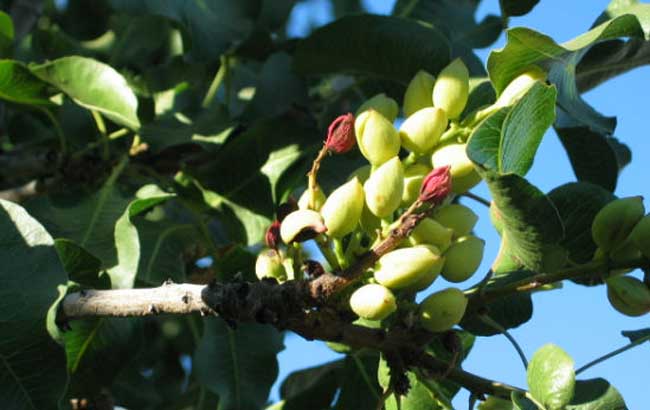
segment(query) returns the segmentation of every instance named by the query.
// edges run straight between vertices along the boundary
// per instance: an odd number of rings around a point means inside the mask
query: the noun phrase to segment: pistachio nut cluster
[[[394,124],[400,112],[398,102],[384,94],[377,94],[363,103],[355,113],[342,115],[330,124],[326,140],[308,175],[307,188],[300,197],[295,208],[273,224],[267,233],[266,248],[259,255],[255,271],[259,278],[269,277],[282,281],[301,278],[304,273],[303,246],[306,241],[313,240],[327,262],[331,272],[346,274],[346,269],[353,269],[358,259],[389,238],[392,232],[403,224],[405,217],[419,212],[418,223],[391,248],[381,253],[374,264],[356,276],[354,286],[342,294],[348,308],[362,319],[375,321],[396,320],[400,317],[416,317],[420,326],[433,332],[443,332],[460,322],[468,302],[465,294],[457,288],[448,288],[429,295],[419,304],[415,303],[416,294],[426,289],[440,276],[454,284],[469,279],[477,270],[483,258],[484,241],[471,233],[479,217],[468,207],[451,201],[454,195],[463,193],[481,181],[465,151],[465,142],[457,139],[442,141],[441,137],[459,121],[467,103],[469,91],[469,74],[463,62],[457,58],[442,70],[437,78],[424,71],[418,72],[407,87],[402,106],[403,120],[398,129]],[[326,154],[352,154],[355,147],[368,164],[357,169],[338,187],[327,193],[318,184],[317,173]]]
[[[613,200],[602,208],[595,217],[592,224],[592,236],[597,248],[593,259],[608,259],[614,262],[624,263],[628,261],[633,261],[643,257],[650,260],[650,214],[646,215],[642,197],[636,196]],[[650,289],[646,283],[632,276],[611,276],[606,280],[608,301],[619,312],[629,316],[639,316],[650,312]],[[615,274],[628,273],[624,270],[611,272]]]

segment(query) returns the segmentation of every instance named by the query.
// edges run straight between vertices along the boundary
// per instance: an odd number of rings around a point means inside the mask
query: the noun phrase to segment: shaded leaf
[[[57,408],[67,383],[64,351],[52,338],[48,332],[48,326],[54,331],[52,306],[60,296],[57,287],[64,287],[67,279],[54,246],[54,241],[44,228],[21,207],[8,201],[0,200],[0,256],[3,262],[0,270],[0,363],[2,407],[10,409],[29,410],[40,408]]]
[[[101,267],[101,261],[93,255],[73,241],[68,239],[60,238],[55,240],[55,246],[62,264],[68,275],[69,279],[82,285],[90,288],[101,289],[110,288],[110,281],[107,276],[100,277]]]
[[[529,364],[527,371],[527,379],[530,392],[535,399],[549,410],[559,410],[569,403],[574,396],[575,380],[575,373],[573,360],[567,353],[557,346],[552,344],[546,344],[535,352]]]
[[[9,57],[12,53],[14,38],[14,28],[13,23],[11,17],[6,13],[0,10],[0,58]]]
[[[435,75],[450,62],[450,49],[446,39],[438,30],[428,25],[418,23],[402,18],[373,15],[347,16],[316,30],[308,37],[298,43],[294,58],[294,66],[299,73],[312,75],[344,72],[378,77],[407,84],[419,69],[425,70]]]
[[[642,329],[633,331],[625,331],[621,332],[623,336],[628,338],[631,342],[635,342],[641,339],[644,339],[650,337],[650,328],[644,328],[646,329]]]
[[[270,389],[278,374],[277,353],[283,349],[282,336],[279,332],[270,326],[248,323],[239,324],[236,329],[231,328],[222,319],[210,318],[204,321],[204,333],[196,349],[193,370],[198,381],[219,396],[219,410],[256,410],[261,408],[266,402]]]
[[[93,59],[76,56],[69,56],[48,62],[44,64],[30,67],[33,74],[64,92],[78,104],[90,110],[96,110],[117,124],[137,130],[140,126],[137,114],[138,100],[122,75],[109,66]]]
[[[406,373],[410,386],[408,393],[404,396],[397,398],[395,394],[391,394],[387,399],[385,403],[386,410],[412,409],[413,410],[440,410],[444,408],[438,402],[431,390],[423,383],[419,381],[415,373],[411,372]],[[390,381],[390,370],[385,360],[382,358],[380,361],[378,371],[378,379],[381,386],[385,391],[389,387]]]
[[[333,407],[336,410],[348,410],[352,409],[365,410],[374,410],[381,395],[380,387],[376,378],[378,368],[379,356],[375,354],[358,354],[348,355],[345,360],[345,364],[341,378],[341,389],[337,400]]]
[[[617,390],[604,379],[600,378],[584,380],[576,380],[575,390],[575,394],[572,400],[565,408],[567,410],[628,410],[623,398]]]
[[[36,77],[21,63],[11,60],[0,60],[0,98],[10,102],[21,104],[40,106],[49,106],[54,105],[50,102],[47,90],[47,84]]]
[[[549,192],[548,196],[557,209],[565,230],[565,235],[560,243],[569,253],[569,257],[572,262],[578,264],[585,263],[591,260],[596,249],[596,245],[593,241],[591,233],[591,226],[594,218],[601,208],[616,197],[606,190],[594,184],[583,182],[563,184]]]
[[[526,14],[532,10],[539,2],[539,0],[500,0],[499,3],[503,16],[521,16]]]
[[[321,365],[293,372],[284,380],[280,388],[280,396],[284,403],[282,407],[283,410],[301,410],[307,408],[315,410],[324,410],[330,408],[338,389],[344,367],[344,360],[338,360]]]

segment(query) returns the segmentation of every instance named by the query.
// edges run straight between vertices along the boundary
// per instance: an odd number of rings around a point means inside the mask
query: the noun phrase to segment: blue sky
[[[523,348],[529,359],[536,349],[549,342],[559,345],[573,357],[578,367],[608,352],[626,344],[627,340],[620,335],[620,330],[631,330],[650,327],[650,314],[635,319],[623,316],[612,309],[608,304],[604,287],[588,288],[566,283],[562,290],[542,293],[534,295],[534,314],[532,320],[511,332]],[[650,93],[650,67],[643,67],[616,78],[582,96],[602,114],[619,117],[615,135],[633,150],[633,162],[622,171],[616,193],[619,197],[642,195],[646,206],[650,210],[650,166],[650,138],[647,125],[649,117],[647,97]],[[547,34],[559,42],[566,41],[587,30],[609,2],[600,0],[578,1],[542,0],[528,16],[511,19],[510,27],[525,26]],[[650,344],[647,343],[581,373],[580,378],[604,377],[620,390],[630,409],[648,408],[646,393],[650,386],[647,369],[650,364]],[[515,351],[503,335],[489,338],[478,338],[474,349],[464,365],[466,370],[491,378],[519,386],[525,387],[525,371]],[[553,131],[549,131],[544,138],[532,169],[526,177],[544,191],[575,179],[565,152]],[[280,381],[292,371],[334,359],[338,356],[321,343],[305,341],[295,336],[287,336],[286,350],[280,354]],[[332,17],[326,1],[309,1],[298,4],[294,13],[290,34],[302,34],[310,24],[324,24]],[[478,272],[486,272],[497,250],[499,239],[489,221],[487,210],[470,202],[465,202],[481,216],[475,232],[487,241],[484,263]],[[373,12],[386,13],[392,8],[393,0],[369,0],[364,2]],[[498,0],[483,0],[477,14],[479,20],[489,13],[498,14]],[[506,42],[503,34],[493,47],[479,51],[479,56],[485,61],[491,49],[502,47]],[[466,409],[468,396],[463,390],[454,401],[455,408]],[[482,185],[473,190],[479,195],[490,197],[486,187]],[[442,279],[433,288],[448,286]],[[277,390],[273,394],[277,399]]]

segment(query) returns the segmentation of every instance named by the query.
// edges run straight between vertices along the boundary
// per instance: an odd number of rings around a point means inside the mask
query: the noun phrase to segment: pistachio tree
[[[500,15],[474,19],[479,0],[397,1],[390,15],[367,14],[360,1],[331,1],[335,19],[298,39],[286,34],[292,10],[302,4],[293,0],[189,1],[69,1],[6,0],[0,18],[0,400],[3,409],[251,409],[453,409],[452,400],[461,389],[469,391],[469,409],[616,410],[627,408],[623,396],[604,378],[582,378],[581,371],[650,339],[650,329],[624,332],[630,343],[581,367],[557,344],[531,347],[537,351],[528,359],[508,331],[530,321],[536,291],[560,292],[563,280],[606,291],[607,297],[593,296],[624,315],[646,317],[650,310],[650,222],[640,196],[617,198],[615,191],[620,172],[631,160],[630,149],[614,136],[616,119],[601,115],[580,94],[625,72],[649,63],[650,5],[633,0],[613,0],[582,34],[564,44],[529,28],[509,26],[510,17],[531,13],[539,0],[500,1]],[[527,385],[513,386],[495,378],[488,369],[479,374],[464,370],[463,361],[484,338],[506,335],[521,355]],[[544,135],[553,127],[575,172],[575,178],[545,193],[527,176]],[[289,331],[307,340],[323,341],[342,358],[297,371],[278,381],[278,356]],[[497,254],[488,254],[470,201],[483,205],[500,239]],[[506,47],[492,51],[484,65],[474,49],[489,47],[505,31]],[[479,183],[488,186],[489,198],[472,191]],[[270,388],[280,382],[280,398],[270,396]]]

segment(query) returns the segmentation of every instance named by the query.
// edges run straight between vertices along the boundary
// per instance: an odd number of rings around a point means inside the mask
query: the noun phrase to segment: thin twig
[[[606,354],[584,365],[575,371],[576,374],[583,372],[591,367],[596,365],[609,359],[634,347],[643,343],[650,340],[650,336],[642,337],[620,348]]]
[[[462,196],[472,199],[477,202],[487,207],[491,207],[491,202],[488,200],[478,195],[468,191],[468,192],[463,193]]]
[[[479,318],[485,323],[497,330],[506,337],[515,349],[522,362],[525,370],[528,366],[527,359],[523,350],[514,337],[502,326],[488,315],[484,314],[485,315],[479,315]]]

